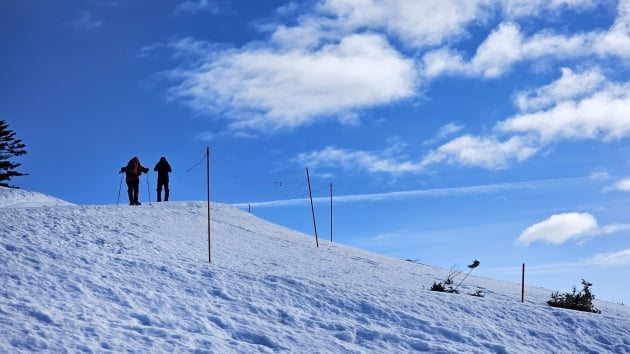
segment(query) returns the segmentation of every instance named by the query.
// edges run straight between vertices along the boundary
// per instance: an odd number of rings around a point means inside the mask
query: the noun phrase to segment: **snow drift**
[[[0,192],[0,223],[3,229],[0,244],[0,352],[147,352],[242,353],[275,352],[300,353],[397,353],[421,351],[436,353],[523,353],[630,352],[630,307],[595,300],[602,315],[554,308],[546,304],[552,291],[528,286],[526,303],[520,303],[520,284],[469,276],[457,295],[428,291],[432,283],[446,278],[448,270],[386,257],[322,240],[316,248],[314,238],[270,223],[228,205],[212,203],[212,263],[208,263],[207,204],[200,202],[175,202],[138,206],[76,206],[38,193],[2,188]],[[480,290],[486,296],[477,298],[466,294]]]

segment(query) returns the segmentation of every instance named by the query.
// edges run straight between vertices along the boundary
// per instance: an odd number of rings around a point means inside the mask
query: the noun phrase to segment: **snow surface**
[[[386,257],[320,239],[318,248],[313,237],[275,225],[226,204],[212,204],[212,263],[208,263],[207,232],[207,204],[200,202],[180,202],[134,206],[76,206],[37,193],[2,188],[0,215],[3,233],[0,242],[0,351],[10,353],[42,352],[247,353],[394,353],[422,352],[441,353],[630,353],[630,307],[595,300],[602,315],[548,307],[551,290],[527,286],[525,303],[520,302],[521,285],[470,275],[461,286],[461,295],[428,291],[433,282],[443,280],[450,271],[408,261]],[[485,297],[467,295],[480,290]],[[466,265],[473,260],[452,260]]]
[[[74,205],[72,203],[43,194],[21,189],[13,189],[4,187],[0,187],[0,208],[12,208],[31,207],[54,206],[61,206]]]

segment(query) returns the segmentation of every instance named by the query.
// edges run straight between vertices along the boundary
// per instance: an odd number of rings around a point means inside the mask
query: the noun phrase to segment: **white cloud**
[[[422,59],[422,74],[425,78],[432,79],[446,74],[459,73],[464,72],[466,64],[460,54],[454,50],[447,48],[443,48],[427,52]]]
[[[321,43],[324,39],[333,40],[337,39],[338,35],[334,33],[329,33],[325,25],[327,21],[323,21],[307,17],[299,19],[301,22],[299,26],[288,27],[283,25],[279,25],[274,29],[270,39],[273,44],[281,48],[288,50],[315,50]]]
[[[583,237],[593,233],[598,229],[597,221],[593,215],[586,213],[565,213],[553,215],[546,220],[535,224],[529,227],[518,236],[517,243],[524,245],[528,245],[535,241],[541,241],[553,244],[561,244],[571,239]]]
[[[609,31],[605,33],[593,43],[595,52],[600,55],[605,55],[609,53],[625,58],[630,57],[630,1],[626,0],[620,0],[617,8],[618,14],[613,25]]]
[[[630,178],[625,178],[616,182],[616,183],[609,187],[605,188],[604,192],[605,191],[617,191],[630,192]]]
[[[613,224],[605,226],[599,226],[595,217],[588,213],[581,213],[572,212],[568,213],[556,214],[541,222],[535,224],[529,227],[520,234],[516,241],[519,244],[526,246],[535,241],[540,241],[552,244],[561,244],[573,239],[616,233],[621,231],[630,230],[630,224]]]
[[[556,11],[565,8],[573,8],[577,10],[590,8],[595,6],[600,2],[592,0],[501,0],[499,1],[505,15],[511,18],[515,18],[527,16],[539,15],[543,12],[548,11]]]
[[[523,40],[518,27],[515,23],[502,23],[497,30],[491,33],[483,43],[479,46],[475,55],[470,64],[472,71],[486,77],[497,77],[509,70],[510,66],[524,56]]]
[[[381,152],[343,149],[329,146],[322,150],[299,154],[295,161],[311,166],[340,167],[350,170],[359,169],[374,173],[379,172],[397,175],[408,173],[417,173],[425,171],[429,165],[440,163],[472,167],[479,167],[491,170],[498,170],[507,168],[513,161],[521,162],[536,154],[540,148],[538,140],[526,135],[521,136],[517,135],[502,140],[493,136],[481,137],[470,135],[465,135],[456,138],[442,145],[425,155],[422,159],[415,161],[397,156],[399,152],[393,147]],[[463,127],[455,125],[446,125],[440,130],[441,136],[459,132]]]
[[[455,165],[482,167],[488,169],[505,169],[513,162],[525,161],[551,144],[570,139],[595,139],[607,142],[624,138],[630,136],[630,90],[630,84],[609,82],[597,68],[577,73],[563,68],[561,78],[540,88],[517,94],[516,103],[524,112],[497,123],[489,134],[480,136],[466,135],[454,139],[442,145],[427,155],[424,160],[424,165],[446,162]],[[535,108],[541,108],[537,111],[530,111]]]
[[[385,173],[393,175],[399,175],[407,173],[417,173],[425,171],[429,165],[439,163],[486,168],[492,170],[504,169],[513,161],[522,161],[535,154],[537,150],[528,138],[516,136],[501,142],[495,138],[476,137],[469,134],[452,140],[427,154],[424,158],[417,160],[410,159],[400,156],[399,145],[394,145],[383,151],[367,151],[344,149],[329,146],[322,150],[299,154],[295,160],[299,163],[315,167],[341,167],[348,170],[362,170],[372,173]],[[451,127],[460,130],[457,126]]]
[[[561,68],[562,77],[550,84],[534,90],[519,92],[515,98],[515,105],[522,111],[530,111],[542,109],[550,107],[560,102],[569,100],[580,99],[592,94],[606,82],[606,78],[596,69],[575,73],[570,68]]]
[[[336,26],[346,31],[353,31],[360,28],[368,28],[385,31],[391,36],[397,37],[412,47],[420,47],[438,45],[451,39],[466,36],[466,28],[472,21],[481,21],[491,15],[489,5],[493,2],[489,0],[425,0],[421,1],[393,0],[378,1],[374,0],[324,0],[317,8],[324,13],[332,15],[336,20]]]
[[[618,17],[609,29],[567,35],[557,34],[547,28],[529,36],[525,36],[517,23],[509,20],[500,24],[479,46],[473,57],[466,61],[465,55],[451,48],[446,47],[427,52],[422,59],[424,77],[433,78],[443,75],[460,75],[474,77],[496,78],[508,72],[516,63],[544,58],[567,59],[592,57],[609,58],[614,57],[625,59],[630,58],[630,1],[624,0],[618,3]],[[558,10],[571,7],[578,10],[592,8],[598,4],[594,2],[584,0],[566,1],[544,1],[548,6],[543,6],[543,1],[507,1],[501,1],[508,18],[540,14],[548,10]]]
[[[614,84],[610,83],[602,90],[596,92],[589,96],[577,101],[567,100],[560,102],[555,106],[549,109],[532,113],[520,114],[497,124],[496,129],[502,132],[527,134],[534,133],[538,135],[543,143],[547,143],[562,139],[600,139],[607,141],[623,138],[630,134],[630,86],[626,84]]]
[[[470,135],[464,135],[453,140],[441,146],[427,155],[424,159],[422,165],[426,165],[434,163],[443,162],[458,165],[481,167],[493,170],[506,168],[512,160],[523,161],[535,154],[538,150],[527,137],[514,136],[504,141],[501,141],[493,137],[478,137]]]
[[[621,231],[629,230],[630,229],[630,225],[628,224],[611,224],[613,225],[608,225],[603,227],[599,230],[598,234],[608,234],[615,233]]]
[[[346,112],[375,105],[388,103],[414,95],[417,82],[413,62],[403,57],[390,46],[384,37],[372,34],[346,36],[340,43],[326,45],[314,52],[293,51],[277,52],[269,48],[249,48],[239,51],[226,51],[217,53],[215,58],[195,68],[174,72],[182,78],[182,84],[172,89],[173,96],[184,99],[199,112],[224,112],[233,121],[232,128],[270,130],[281,128],[291,128],[307,124],[334,114],[340,114],[341,121],[348,122]]]
[[[630,249],[626,249],[618,252],[606,253],[598,254],[586,261],[587,264],[591,264],[607,266],[619,266],[630,265]]]
[[[560,59],[584,57],[588,55],[596,54],[604,56],[625,56],[630,55],[630,51],[625,53],[617,49],[614,51],[603,49],[596,51],[595,43],[603,40],[605,35],[592,33],[578,34],[573,36],[557,35],[547,30],[529,37],[522,35],[519,24],[512,22],[503,22],[482,42],[471,59],[466,61],[461,53],[449,48],[441,48],[425,53],[423,60],[423,77],[432,78],[444,75],[461,75],[471,77],[497,78],[510,71],[516,63],[543,58],[556,58]],[[619,38],[615,43],[623,39]]]
[[[171,89],[172,98],[183,100],[200,113],[219,114],[229,120],[232,131],[255,130],[270,131],[307,125],[323,120],[335,119],[342,124],[360,124],[359,110],[417,96],[421,80],[447,75],[494,78],[509,72],[516,63],[544,58],[556,59],[630,57],[630,0],[618,3],[618,16],[611,28],[569,35],[559,34],[547,29],[531,34],[523,31],[517,21],[526,16],[544,16],[569,9],[580,11],[594,8],[598,3],[588,0],[429,0],[418,2],[403,0],[320,0],[312,7],[292,2],[276,11],[281,15],[292,14],[296,24],[291,26],[269,23],[258,27],[270,36],[264,41],[251,43],[240,49],[221,49],[210,43],[185,39],[171,44],[177,56],[189,64],[171,71],[180,83]],[[582,138],[610,140],[626,137],[630,131],[630,119],[621,116],[630,106],[628,90],[623,84],[606,85],[605,78],[598,69],[577,72],[564,68],[560,79],[548,85],[517,94],[515,102],[521,113],[497,124],[490,136],[464,136],[449,142],[428,155],[422,162],[412,164],[416,170],[430,163],[445,162],[495,169],[507,167],[511,161],[524,161],[552,142],[564,139]],[[470,26],[484,27],[498,16],[505,17],[470,56],[448,46],[467,38]],[[181,2],[178,9],[197,10],[213,7],[214,2],[207,0]],[[417,52],[421,65],[395,48],[392,43],[401,43]]]
[[[459,125],[454,123],[448,123],[440,128],[437,134],[437,139],[442,139],[448,137],[457,133],[463,129],[464,127],[463,125]]]
[[[497,13],[501,13],[511,20],[528,16],[537,16],[545,12],[569,9],[580,11],[595,7],[598,3],[591,0],[434,0],[413,1],[401,0],[322,0],[316,9],[327,17],[333,17],[335,22],[328,25],[346,33],[363,28],[386,32],[390,36],[398,38],[411,47],[420,48],[440,45],[469,37],[468,27],[489,22]]]
[[[299,7],[298,3],[292,1],[276,9],[276,13],[283,16],[295,16],[295,15],[299,9]]]
[[[173,55],[175,59],[186,60],[202,64],[211,61],[213,58],[213,53],[218,50],[212,43],[196,40],[195,39],[188,37],[167,43],[167,46],[173,50]],[[149,45],[148,49],[154,49],[154,47],[159,47],[161,43]],[[177,71],[181,71],[184,69],[174,70]]]
[[[394,175],[398,175],[404,173],[413,173],[421,171],[424,166],[420,163],[409,161],[404,161],[392,156],[397,150],[396,146],[382,152],[355,151],[346,149],[341,149],[328,146],[322,150],[305,153],[301,153],[295,158],[296,162],[312,167],[341,167],[348,170],[360,169],[372,173],[385,173]]]
[[[440,141],[451,137],[455,135],[464,129],[465,125],[460,125],[453,123],[448,123],[440,128],[433,139],[430,139],[423,142],[422,145],[427,146],[433,145]]]

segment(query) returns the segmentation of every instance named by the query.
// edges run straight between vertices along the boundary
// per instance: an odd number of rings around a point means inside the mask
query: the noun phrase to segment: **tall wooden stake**
[[[211,262],[211,219],[210,184],[210,150],[208,146],[206,150],[207,173],[207,198],[208,206],[207,204],[208,218],[208,258],[210,264]]]
[[[332,183],[329,184],[330,190],[330,241],[333,242],[333,198]]]
[[[525,284],[525,263],[523,263],[522,266],[522,291],[521,302],[524,303]]]
[[[311,205],[313,224],[314,224],[314,228],[316,243],[316,247],[318,247],[318,237],[317,232],[315,215],[311,188],[309,172],[308,168],[306,168],[307,181],[309,190],[310,201]]]

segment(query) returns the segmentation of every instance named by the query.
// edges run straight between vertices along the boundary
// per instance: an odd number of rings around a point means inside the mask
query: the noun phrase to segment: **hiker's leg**
[[[133,182],[127,181],[126,182],[128,188],[127,193],[128,193],[129,203],[132,204],[134,200],[133,193]]]
[[[134,181],[133,184],[133,201],[134,203],[138,203],[139,191],[139,181]]]

